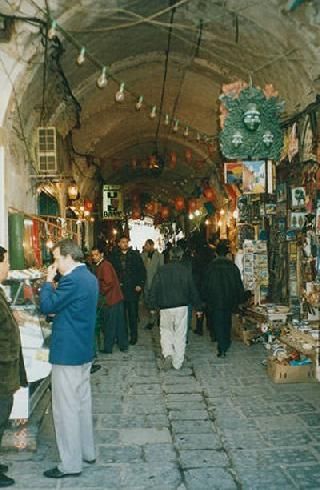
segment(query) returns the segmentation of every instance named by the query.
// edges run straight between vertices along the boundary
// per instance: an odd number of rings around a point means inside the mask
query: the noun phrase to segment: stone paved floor
[[[226,359],[218,359],[215,354],[215,345],[205,336],[200,338],[191,332],[185,365],[181,371],[160,372],[158,365],[159,347],[158,328],[152,332],[141,330],[138,344],[125,354],[116,350],[111,356],[100,355],[102,369],[92,376],[97,453],[97,464],[84,468],[81,477],[61,480],[47,480],[41,473],[55,464],[57,457],[50,414],[46,416],[37,454],[24,453],[7,455],[11,476],[17,480],[16,488],[31,489],[74,489],[186,490],[222,490],[245,489],[251,490],[320,489],[320,384],[275,385],[268,379],[261,361],[266,355],[262,345],[247,347],[235,341]]]

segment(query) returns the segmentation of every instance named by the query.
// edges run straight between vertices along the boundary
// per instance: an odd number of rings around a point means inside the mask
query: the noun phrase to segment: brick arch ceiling
[[[174,16],[165,92],[163,102],[163,111],[202,132],[212,135],[217,133],[217,102],[221,85],[241,78],[246,80],[251,72],[254,85],[272,83],[286,102],[286,112],[290,114],[314,100],[317,89],[319,51],[317,47],[319,39],[318,27],[314,20],[312,6],[304,5],[294,12],[286,11],[287,0],[252,1],[248,0],[190,0],[171,2],[160,0],[115,0],[108,2],[107,9],[105,0],[50,0],[51,14],[65,30],[99,62],[109,67],[116,78],[125,82],[127,88],[136,94],[142,94],[148,106],[160,104],[171,11],[157,15],[170,4],[177,3],[177,8]],[[160,152],[176,151],[181,162],[176,177],[182,179],[193,174],[182,160],[186,146],[192,146],[195,158],[205,158],[206,145],[196,145],[180,136],[173,135],[162,122],[157,133],[157,120],[150,121],[149,109],[143,108],[138,114],[135,108],[135,98],[128,93],[123,104],[117,104],[113,98],[118,86],[111,80],[105,89],[99,90],[94,83],[100,71],[88,59],[82,67],[76,66],[77,49],[60,33],[65,50],[62,60],[62,66],[70,87],[81,106],[81,128],[73,129],[74,120],[69,119],[63,102],[58,103],[50,118],[64,135],[72,129],[74,147],[80,153],[88,153],[99,159],[103,177],[125,183],[128,177],[126,164],[114,173],[110,162],[115,159],[125,162],[135,157],[143,159],[157,147]],[[30,108],[35,106],[42,91],[41,65],[24,93],[23,106],[25,114],[30,114]],[[202,171],[206,174],[219,158],[218,153],[213,153]],[[170,186],[168,177],[163,177],[163,186]],[[134,25],[140,19],[149,17],[153,18]],[[203,25],[200,37],[199,24]]]

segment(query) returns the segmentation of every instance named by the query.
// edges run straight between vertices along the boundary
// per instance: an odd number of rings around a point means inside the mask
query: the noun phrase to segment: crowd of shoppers
[[[96,353],[95,340],[97,329],[103,331],[103,345],[99,350],[110,355],[116,343],[122,352],[128,352],[128,344],[135,345],[138,339],[138,311],[139,299],[142,292],[148,315],[147,329],[153,329],[160,311],[160,340],[163,369],[179,369],[183,366],[191,309],[195,310],[196,320],[195,333],[202,335],[205,316],[211,339],[217,341],[217,356],[225,356],[231,344],[231,318],[233,310],[246,298],[239,270],[232,260],[226,243],[221,242],[214,246],[204,242],[193,248],[185,241],[169,247],[163,255],[155,249],[153,240],[147,239],[142,254],[129,248],[128,236],[120,236],[117,247],[106,258],[101,244],[92,248],[90,264],[85,264],[82,251],[76,243],[69,239],[60,240],[52,249],[53,263],[48,268],[46,281],[40,292],[40,308],[43,314],[53,316],[49,361],[52,365],[52,409],[60,464],[43,472],[46,478],[60,478],[80,476],[84,462],[94,464],[96,459],[93,431],[90,374]],[[27,385],[20,342],[19,328],[0,286],[0,442],[11,412],[14,393],[22,386]],[[6,279],[8,272],[8,253],[0,246],[0,284]],[[6,475],[9,467],[0,463],[0,487],[11,486],[15,481]]]

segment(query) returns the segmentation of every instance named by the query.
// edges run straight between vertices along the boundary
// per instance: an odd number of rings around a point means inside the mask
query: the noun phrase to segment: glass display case
[[[41,271],[29,269],[25,270],[9,271],[9,275],[3,286],[14,315],[20,328],[20,333],[23,356],[29,384],[28,388],[22,388],[15,394],[13,407],[10,419],[28,419],[41,397],[49,383],[49,375],[51,371],[51,366],[48,361],[49,348],[48,348],[51,331],[50,325],[43,316],[40,315],[38,297],[39,290],[43,279]]]

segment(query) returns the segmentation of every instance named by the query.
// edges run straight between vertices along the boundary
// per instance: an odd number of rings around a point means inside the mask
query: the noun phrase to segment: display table
[[[28,419],[38,403],[48,385],[48,377],[51,371],[51,366],[48,361],[48,342],[51,335],[51,330],[50,326],[40,315],[38,307],[38,294],[42,279],[41,272],[34,270],[26,270],[24,271],[10,271],[8,279],[4,282],[4,288],[8,299],[11,304],[11,308],[20,328],[20,333],[23,357],[29,384],[27,388],[22,388],[15,393],[14,398],[14,403],[10,418],[14,420],[21,419]]]

